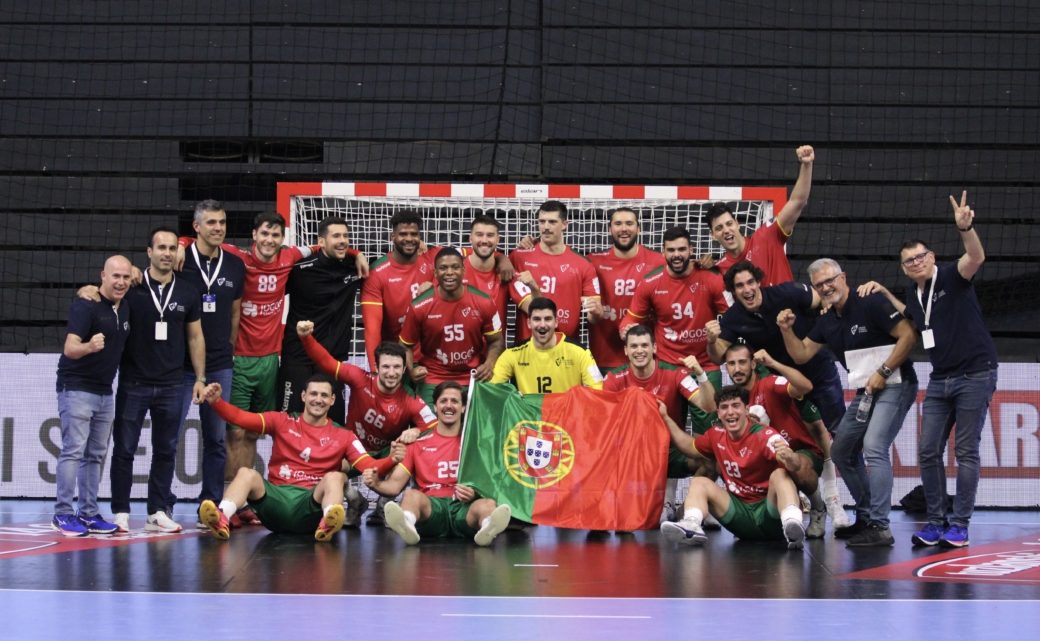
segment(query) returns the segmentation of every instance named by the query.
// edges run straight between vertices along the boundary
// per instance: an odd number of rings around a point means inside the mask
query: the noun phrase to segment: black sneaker
[[[846,543],[846,547],[880,547],[893,546],[895,541],[890,529],[876,524],[870,524],[857,534],[848,539]]]
[[[866,519],[858,519],[853,523],[846,527],[834,529],[833,536],[839,539],[848,539],[859,534],[867,528],[868,523]]]

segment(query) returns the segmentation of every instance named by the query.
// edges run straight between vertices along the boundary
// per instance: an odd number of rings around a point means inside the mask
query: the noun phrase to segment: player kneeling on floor
[[[414,478],[417,489],[407,488],[400,505],[390,502],[384,508],[386,525],[410,545],[416,545],[422,538],[472,538],[477,545],[488,546],[510,521],[511,511],[509,505],[497,505],[493,499],[478,498],[473,488],[457,484],[465,395],[461,385],[451,380],[437,385],[433,392],[434,408],[438,421],[437,427],[408,446],[396,442],[392,447],[392,457],[401,457],[401,462],[386,479],[380,479],[376,470],[364,470],[363,477],[365,484],[382,496],[394,497],[404,489],[410,478]]]
[[[374,474],[387,474],[401,458],[372,459],[353,432],[335,424],[327,415],[335,400],[332,381],[321,373],[308,379],[302,394],[304,412],[296,418],[284,412],[253,413],[244,411],[221,400],[221,386],[215,383],[206,388],[204,398],[222,418],[249,431],[271,435],[274,440],[266,480],[252,468],[240,467],[219,505],[208,499],[200,505],[199,518],[217,539],[226,540],[230,537],[229,519],[247,500],[270,531],[285,533],[313,533],[318,542],[328,541],[342,528],[344,521],[343,493],[346,476],[341,470],[343,458],[351,465]]]
[[[801,549],[805,538],[798,492],[790,474],[802,465],[801,456],[792,451],[786,440],[776,430],[756,424],[748,412],[748,390],[731,384],[721,389],[716,396],[719,424],[693,439],[668,416],[665,405],[660,404],[660,411],[676,447],[686,456],[715,458],[725,486],[721,487],[709,478],[697,477],[692,478],[684,506],[684,518],[677,523],[666,522],[661,525],[661,532],[667,540],[688,545],[702,545],[707,539],[701,523],[708,512],[717,517],[723,526],[739,538],[747,540],[786,540],[789,549]]]

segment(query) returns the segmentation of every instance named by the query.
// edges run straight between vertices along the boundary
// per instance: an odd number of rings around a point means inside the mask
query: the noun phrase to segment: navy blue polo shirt
[[[160,289],[155,281],[151,281],[151,287],[164,303],[163,319],[167,324],[167,341],[155,341],[155,324],[160,320],[160,315],[153,302],[147,281],[130,289],[124,299],[124,305],[129,304],[131,329],[123,355],[120,371],[120,384],[128,383],[158,386],[183,385],[183,366],[187,353],[186,324],[200,319],[201,299],[198,290],[185,280],[175,275],[171,283]],[[173,288],[172,296],[166,292],[172,284]]]
[[[813,327],[819,312],[812,308],[813,298],[812,290],[806,285],[794,281],[761,288],[763,303],[757,311],[749,312],[738,300],[725,312],[720,320],[721,332],[720,337],[730,343],[746,343],[754,350],[764,349],[780,363],[796,368],[811,380],[824,375],[833,367],[834,356],[826,349],[821,349],[814,357],[804,364],[796,364],[787,351],[776,319],[780,311],[790,308],[795,314],[796,319],[793,329],[796,336],[803,339]]]
[[[832,307],[827,313],[817,319],[815,326],[808,334],[808,338],[817,343],[827,345],[848,370],[845,355],[847,351],[895,344],[898,340],[889,333],[903,319],[903,315],[897,311],[883,294],[873,293],[864,298],[859,297],[854,291],[851,291],[841,312]],[[901,375],[904,381],[916,381],[917,379],[911,362],[907,359],[900,366]]]
[[[203,333],[206,341],[206,368],[208,373],[231,368],[233,364],[233,346],[230,341],[231,333],[231,309],[234,302],[242,297],[245,277],[244,261],[232,254],[219,249],[212,259],[199,252],[197,264],[191,245],[185,249],[184,268],[180,275],[182,281],[191,283],[198,291]],[[203,296],[208,293],[216,296],[216,312],[203,311]],[[185,354],[184,369],[193,372],[189,354]],[[203,274],[212,280],[211,286],[207,287]],[[217,274],[218,263],[220,267]]]
[[[941,379],[962,374],[996,369],[998,364],[995,346],[983,319],[982,312],[972,283],[961,276],[955,262],[938,266],[938,274],[934,292],[930,321],[936,346],[927,351],[933,368],[931,379]],[[905,313],[913,320],[919,332],[927,328],[924,322],[924,311],[918,298],[916,285],[912,285],[907,291]],[[922,301],[928,296],[931,280],[924,284],[921,296]]]
[[[71,359],[63,354],[59,358],[56,381],[56,391],[70,390],[87,392],[106,396],[112,394],[112,385],[130,330],[130,307],[124,303],[116,307],[114,302],[102,297],[98,302],[77,298],[71,303],[67,325],[67,334],[73,334],[86,343],[98,332],[105,336],[105,346],[101,351],[89,354],[77,359]]]

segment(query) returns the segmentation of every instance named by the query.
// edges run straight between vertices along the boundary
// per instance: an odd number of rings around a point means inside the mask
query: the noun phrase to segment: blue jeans
[[[897,384],[890,384],[875,395],[873,408],[867,422],[856,421],[857,410],[864,391],[859,391],[838,425],[831,448],[832,460],[840,472],[842,479],[855,499],[857,518],[888,528],[891,507],[893,476],[890,454],[892,445],[902,426],[908,411],[916,398],[918,386],[917,381],[904,381]]]
[[[78,513],[84,517],[92,517],[98,515],[97,497],[102,467],[112,429],[114,413],[114,399],[112,394],[102,395],[84,391],[64,389],[57,394],[59,416],[61,423],[62,445],[56,468],[56,514],[72,514],[78,485]]]
[[[825,426],[833,434],[836,430],[846,411],[844,400],[844,390],[837,369],[833,364],[812,379],[813,389],[807,396],[818,408]]]
[[[133,479],[133,460],[137,450],[146,413],[150,413],[152,454],[148,482],[147,513],[171,510],[176,500],[171,488],[175,467],[176,454],[182,417],[183,392],[181,385],[165,386],[154,386],[120,382],[116,396],[116,414],[113,432],[113,447],[111,471],[112,509],[113,513],[130,512],[129,498]]]
[[[201,462],[202,484],[199,501],[210,499],[219,504],[223,494],[226,455],[225,438],[226,422],[216,414],[208,403],[203,402],[199,407],[200,424],[203,449]],[[225,402],[230,400],[232,381],[232,370],[228,368],[207,373],[207,383],[220,383],[222,390],[222,398]],[[183,394],[182,424],[188,413],[192,399],[192,392],[196,378],[193,372],[185,372]]]
[[[943,459],[946,445],[954,425],[954,449],[957,466],[957,482],[950,524],[967,527],[973,512],[980,473],[980,443],[982,431],[997,381],[996,369],[929,381],[922,409],[922,425],[918,451],[919,463],[929,522],[940,526],[944,525],[945,511],[946,472]]]

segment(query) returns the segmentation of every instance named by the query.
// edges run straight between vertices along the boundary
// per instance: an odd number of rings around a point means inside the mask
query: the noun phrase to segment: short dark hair
[[[456,257],[461,261],[463,260],[463,256],[456,248],[449,246],[444,246],[439,251],[434,261],[435,265],[443,259],[445,258]]]
[[[402,210],[395,213],[390,219],[390,226],[392,231],[396,231],[397,227],[403,224],[413,224],[418,226],[421,231],[422,227],[422,218],[418,212],[414,210]]]
[[[931,249],[924,241],[917,239],[909,239],[904,241],[900,247],[900,252],[907,249],[911,249],[919,245],[923,247],[926,250],[931,251]]]
[[[280,227],[284,233],[285,225],[285,220],[279,213],[272,211],[259,212],[254,218],[253,225],[253,230],[259,230],[262,226],[266,224],[273,227]]]
[[[321,383],[329,385],[334,395],[336,391],[336,383],[326,374],[319,372],[309,377],[305,382],[302,391],[305,391],[311,383]]]
[[[175,239],[179,237],[177,231],[168,226],[162,225],[154,228],[150,231],[148,247],[150,248],[154,247],[154,242],[155,236],[159,233],[169,233],[174,235]]]
[[[729,353],[740,350],[746,350],[749,354],[749,356],[753,356],[753,351],[750,345],[746,343],[739,342],[735,342],[730,344],[724,352],[723,357],[723,361],[727,360]]]
[[[194,208],[193,221],[198,223],[202,223],[202,218],[205,212],[216,212],[224,210],[224,206],[220,201],[213,199],[206,199],[197,203]]]
[[[717,405],[725,401],[739,398],[744,405],[748,405],[750,397],[748,390],[742,386],[736,385],[726,385],[716,392],[715,400]]]
[[[471,221],[469,225],[470,232],[474,227],[479,224],[495,226],[497,231],[501,232],[502,226],[501,222],[492,216],[485,214],[477,214]]]
[[[536,297],[529,304],[527,313],[530,318],[536,310],[550,310],[555,318],[558,310],[556,303],[551,299],[544,297]]]
[[[317,233],[319,237],[325,237],[327,234],[330,227],[334,225],[343,225],[347,227],[348,233],[350,228],[349,225],[345,219],[341,217],[327,217],[320,222],[317,229]]]
[[[632,213],[636,218],[637,224],[639,221],[639,213],[631,208],[626,206],[622,206],[608,211],[608,222],[612,222],[613,218],[616,213]]]
[[[399,343],[388,341],[382,341],[376,348],[374,352],[374,358],[377,368],[379,364],[381,356],[388,356],[401,358],[402,362],[407,363],[407,353],[405,348]]]
[[[628,329],[625,334],[625,341],[626,345],[629,337],[638,336],[649,336],[652,344],[656,343],[654,332],[650,330],[647,326],[640,324],[636,324]]]
[[[692,242],[690,234],[686,227],[676,225],[678,226],[671,226],[664,231],[662,237],[662,245],[667,242],[683,238],[685,238],[692,247]]]
[[[556,200],[547,200],[538,208],[537,212],[558,213],[562,221],[566,221],[568,218],[568,208],[563,202]]]
[[[755,279],[761,283],[764,278],[765,274],[762,270],[749,261],[743,260],[732,266],[726,273],[723,278],[726,291],[734,294],[734,280],[737,274],[745,271],[750,272]]]
[[[726,214],[734,215],[733,214],[732,210],[728,204],[723,202],[715,202],[707,211],[705,217],[709,229],[712,228],[716,219]]]
[[[451,389],[455,389],[460,392],[462,404],[465,405],[467,400],[467,394],[465,389],[459,382],[447,380],[449,381],[443,381],[434,388],[432,396],[434,403],[441,397],[446,390]]]

